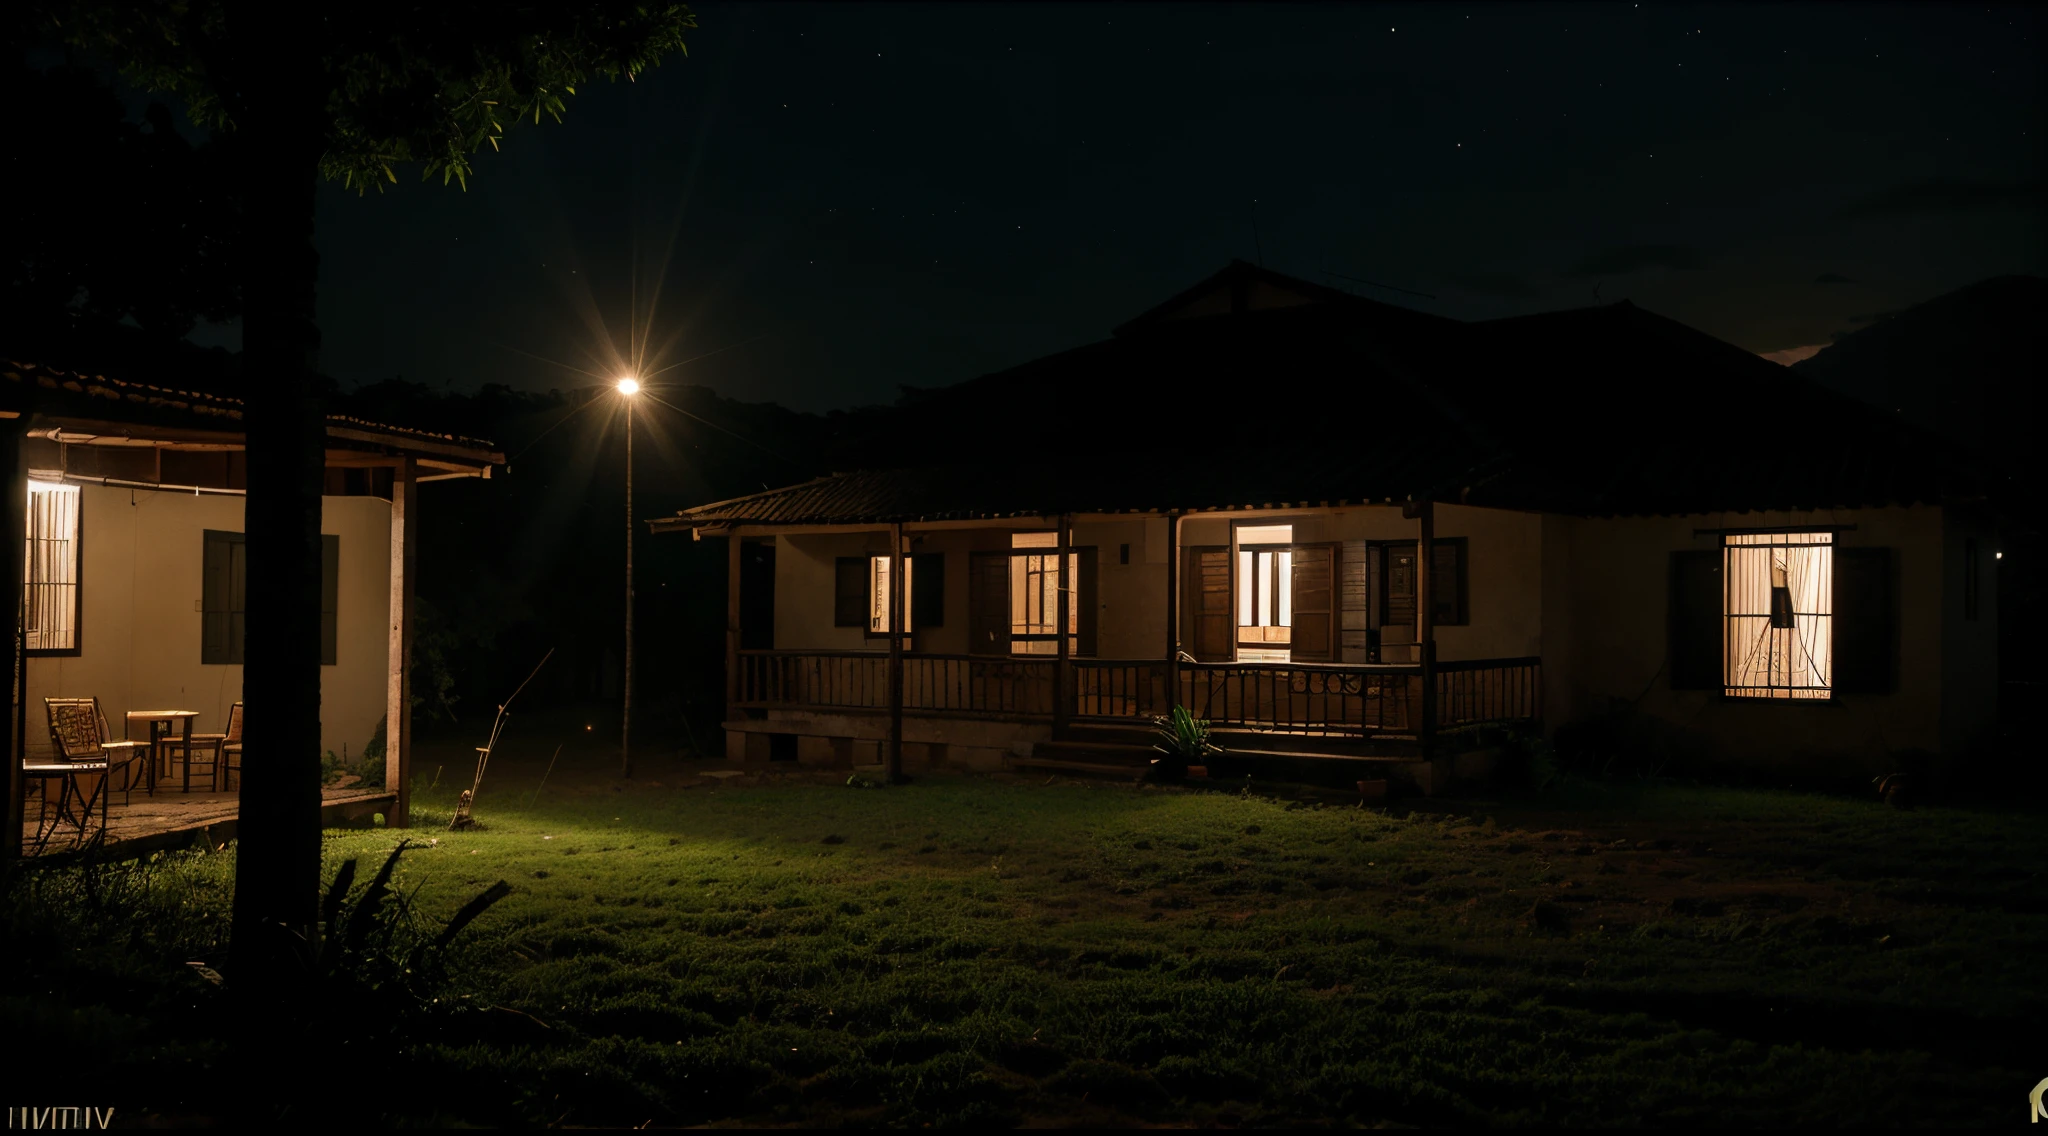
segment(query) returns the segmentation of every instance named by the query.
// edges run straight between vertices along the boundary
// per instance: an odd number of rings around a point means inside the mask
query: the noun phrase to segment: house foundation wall
[[[729,761],[766,762],[780,759],[825,768],[845,768],[882,763],[888,728],[886,716],[772,710],[766,717],[725,723],[726,756]],[[993,772],[1004,767],[1008,758],[1029,756],[1035,744],[1052,738],[1049,724],[908,716],[903,719],[905,766]]]

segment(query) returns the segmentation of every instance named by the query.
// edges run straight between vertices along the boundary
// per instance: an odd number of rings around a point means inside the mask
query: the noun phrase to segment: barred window
[[[1834,552],[1832,532],[1727,535],[1724,539],[1724,590],[1723,683],[1726,696],[1795,699],[1831,698],[1834,645]]]
[[[24,578],[24,650],[31,652],[75,652],[79,649],[78,636],[80,604],[79,559],[79,491],[76,486],[35,481],[29,483]]]

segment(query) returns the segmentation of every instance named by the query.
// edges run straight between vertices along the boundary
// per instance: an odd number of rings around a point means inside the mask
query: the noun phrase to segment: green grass
[[[556,772],[538,807],[523,807],[533,773],[514,771],[484,795],[481,832],[443,833],[451,794],[425,794],[414,836],[438,842],[406,856],[399,876],[423,911],[443,917],[497,878],[516,888],[460,941],[455,969],[468,1006],[492,1006],[411,1041],[406,1078],[433,1087],[441,1118],[505,1124],[1188,1122],[1615,1125],[1980,1124],[2008,1117],[2041,1071],[2027,1036],[2048,1009],[2048,902],[2039,873],[2047,843],[2038,814],[1916,809],[1781,792],[1583,787],[1569,800],[1406,815],[1226,793],[959,778],[870,791],[829,784],[678,787],[674,768],[630,786]],[[149,960],[147,935],[128,954],[127,1004],[78,989],[10,999],[9,1017],[69,1008],[67,1045],[115,1035],[137,1051],[213,1054],[137,1024],[167,1013],[145,977],[152,966],[188,984],[178,956]],[[225,919],[229,854],[165,857],[147,887],[188,938]],[[394,833],[332,833],[327,861],[382,859]]]

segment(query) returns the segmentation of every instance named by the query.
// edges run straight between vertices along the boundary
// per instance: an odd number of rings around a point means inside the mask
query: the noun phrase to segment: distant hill
[[[1847,335],[1792,368],[1814,380],[1864,400],[1975,448],[2025,485],[2048,484],[2048,446],[2042,446],[2039,389],[2044,371],[2044,338],[2048,338],[2048,278],[2007,275],[1982,281],[1898,312]]]

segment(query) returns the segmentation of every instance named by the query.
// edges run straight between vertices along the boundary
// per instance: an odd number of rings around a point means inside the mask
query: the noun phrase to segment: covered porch
[[[198,831],[231,832],[238,813],[247,568],[243,540],[249,473],[238,399],[12,363],[0,376],[0,465],[11,471],[8,512],[19,612],[6,820],[22,834],[7,855],[92,847],[133,850],[139,841],[188,843]],[[329,823],[351,823],[380,813],[393,826],[408,821],[411,761],[410,664],[421,484],[450,479],[487,479],[505,460],[486,443],[331,414],[326,421],[321,509],[321,745],[348,767],[323,793]],[[363,755],[381,740],[382,761]]]
[[[726,752],[729,759],[882,765],[893,776],[912,763],[1053,768],[1133,767],[1149,759],[1151,721],[1179,706],[1209,723],[1234,762],[1326,759],[1373,763],[1431,792],[1448,783],[1460,755],[1506,732],[1540,728],[1542,660],[1534,653],[1443,658],[1436,616],[1449,611],[1468,625],[1465,571],[1417,571],[1414,549],[1439,545],[1434,504],[1333,502],[1213,510],[1075,514],[860,525],[695,524],[687,514],[653,526],[728,538]],[[844,645],[819,645],[826,597],[806,597],[828,568],[857,578],[829,598],[835,610],[857,602],[864,626],[854,631],[844,609],[830,612]],[[1498,563],[1474,585],[1496,619],[1508,598],[1494,594]],[[1509,639],[1460,625],[1460,654]],[[1485,555],[1507,554],[1485,529]],[[1459,592],[1448,608],[1432,590]]]

